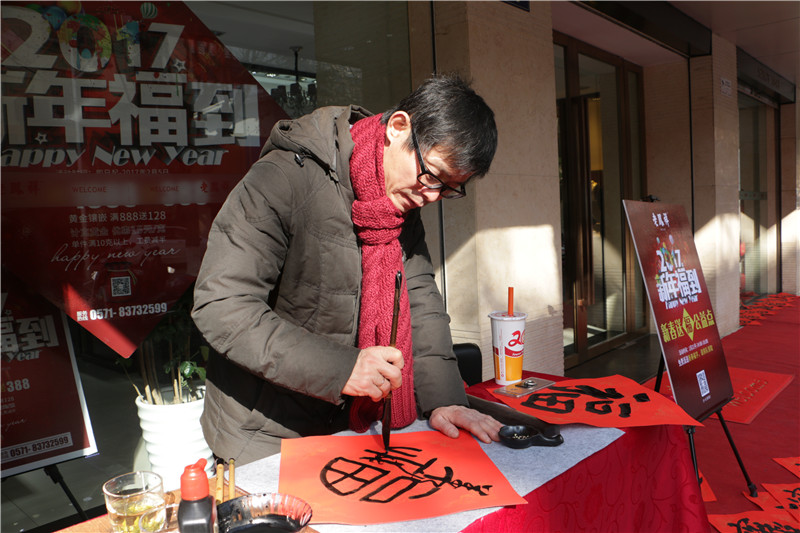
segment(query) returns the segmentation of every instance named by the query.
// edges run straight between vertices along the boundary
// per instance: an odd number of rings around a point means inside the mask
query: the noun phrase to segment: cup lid
[[[515,311],[514,310],[513,315],[510,315],[507,310],[498,310],[492,312],[488,315],[490,318],[498,320],[515,320],[524,319],[528,317],[527,313]]]

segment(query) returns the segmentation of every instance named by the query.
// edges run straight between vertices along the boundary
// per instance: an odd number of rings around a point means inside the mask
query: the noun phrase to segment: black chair
[[[458,367],[462,378],[468,386],[474,385],[483,381],[482,376],[482,355],[479,346],[473,343],[461,343],[452,345],[457,359]]]

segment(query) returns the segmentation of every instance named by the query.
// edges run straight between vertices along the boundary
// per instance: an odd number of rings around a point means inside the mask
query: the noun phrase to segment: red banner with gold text
[[[623,202],[649,299],[672,390],[676,403],[695,419],[701,420],[733,398],[733,390],[706,284],[685,210],[679,205],[624,200]]]
[[[211,222],[228,193],[255,160],[274,122],[287,116],[183,2],[4,2],[2,6],[2,261],[6,267],[121,355],[128,357],[196,277]]]

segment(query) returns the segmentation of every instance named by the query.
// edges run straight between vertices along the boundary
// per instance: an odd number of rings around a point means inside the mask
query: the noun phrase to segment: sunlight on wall
[[[548,225],[520,226],[479,230],[476,239],[477,258],[478,300],[481,347],[484,354],[491,354],[491,338],[490,321],[486,317],[491,311],[507,309],[508,286],[514,286],[514,311],[528,313],[526,321],[524,368],[559,375],[563,373],[563,319],[561,311],[561,288],[560,257],[556,251],[553,227]],[[491,364],[484,356],[484,365]]]
[[[778,249],[777,245],[779,237],[777,224],[773,224],[766,230],[766,258],[765,262],[767,270],[764,274],[767,278],[767,287],[769,292],[773,293],[777,292],[778,283],[777,282]]]
[[[544,314],[546,310],[546,302],[555,302],[561,300],[561,286],[553,280],[560,280],[560,258],[555,254],[553,229],[552,226],[514,227],[479,230],[477,237],[477,247],[481,252],[478,257],[478,277],[482,282],[479,288],[479,302],[482,307],[494,309],[506,309],[507,287],[511,286],[515,288],[515,308],[532,316]]]
[[[800,294],[800,268],[798,268],[798,260],[800,257],[800,209],[795,209],[782,219],[781,225],[782,285],[782,291],[794,294]]]
[[[695,242],[706,283],[720,334],[724,336],[738,328],[739,294],[739,255],[740,223],[738,211],[716,216],[702,227],[697,229],[695,235]]]

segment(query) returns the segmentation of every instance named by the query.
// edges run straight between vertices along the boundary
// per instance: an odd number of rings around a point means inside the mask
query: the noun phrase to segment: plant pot
[[[180,477],[185,467],[195,463],[201,458],[206,458],[207,462],[206,472],[210,476],[214,476],[214,460],[213,455],[204,438],[200,423],[200,417],[203,411],[203,393],[199,399],[185,403],[157,405],[149,404],[140,397],[135,399],[146,450],[153,471],[159,474],[163,478],[165,491],[180,489]],[[171,401],[171,392],[161,391],[166,401]]]

